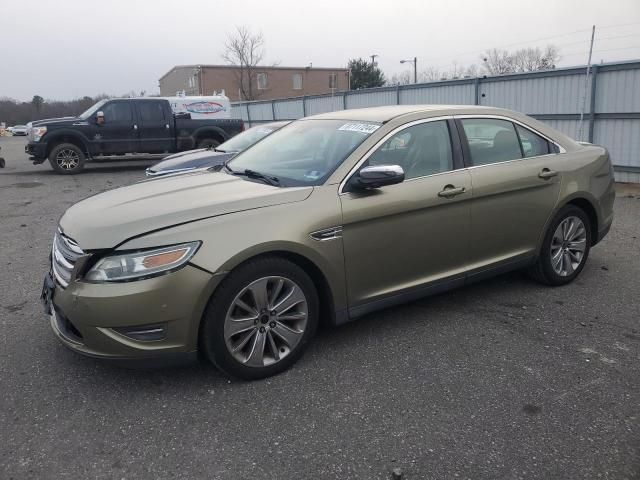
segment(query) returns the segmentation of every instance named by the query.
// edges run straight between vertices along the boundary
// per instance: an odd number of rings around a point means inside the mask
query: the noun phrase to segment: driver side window
[[[410,179],[448,171],[453,169],[453,158],[449,131],[446,121],[441,120],[418,124],[404,129],[392,136],[370,156],[363,166],[373,165],[398,165],[402,167],[405,173],[405,178]]]
[[[104,106],[102,110],[104,114],[105,122],[112,123],[132,123],[132,115],[131,104],[128,102],[117,101],[115,102],[111,102]]]

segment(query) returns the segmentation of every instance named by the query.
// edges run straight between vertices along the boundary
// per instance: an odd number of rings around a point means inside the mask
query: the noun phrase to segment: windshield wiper
[[[245,169],[242,173],[236,172],[238,174],[243,174],[250,178],[254,178],[262,180],[269,184],[273,186],[279,186],[280,182],[278,178],[274,176],[266,175],[262,173],[249,169]]]
[[[223,153],[227,153],[227,151],[225,150],[220,149],[216,148],[214,148],[212,149],[216,152]]]
[[[280,186],[280,182],[277,177],[264,174],[250,169],[246,169],[242,171],[237,171],[232,169],[225,163],[223,166],[227,172],[233,175],[240,176],[245,176],[250,178],[255,179],[261,180],[270,185],[275,186]]]

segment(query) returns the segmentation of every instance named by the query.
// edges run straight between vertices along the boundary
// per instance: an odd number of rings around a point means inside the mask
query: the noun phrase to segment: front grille
[[[52,250],[52,271],[56,280],[63,288],[67,287],[71,279],[74,267],[79,257],[85,254],[75,241],[66,236],[58,229],[54,238]]]

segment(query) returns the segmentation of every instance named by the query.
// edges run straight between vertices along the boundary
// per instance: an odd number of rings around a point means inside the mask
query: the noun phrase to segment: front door
[[[560,187],[561,173],[557,163],[560,159],[554,144],[524,126],[505,119],[489,118],[459,118],[466,153],[473,165],[469,169],[474,190],[473,200],[471,204],[471,228],[470,269],[480,269],[505,263],[521,261],[526,262],[534,256],[546,224],[557,202]]]
[[[138,112],[139,122],[138,128],[139,136],[139,145],[138,152],[143,153],[159,153],[172,151],[173,145],[173,133],[170,126],[173,121],[173,118],[166,118],[166,100],[136,100]]]
[[[133,108],[133,101],[125,100],[114,100],[105,104],[101,110],[104,114],[104,124],[96,127],[93,142],[97,147],[96,152],[106,155],[112,155],[136,152],[138,145],[138,136],[137,125]]]
[[[343,213],[343,239],[349,304],[353,306],[352,315],[367,311],[366,304],[400,300],[444,281],[463,281],[465,265],[468,260],[470,200],[472,195],[470,176],[466,169],[454,169],[454,155],[447,120],[419,121],[393,132],[386,137],[359,168],[371,165],[399,165],[405,170],[405,182],[368,191],[348,191],[340,196]]]

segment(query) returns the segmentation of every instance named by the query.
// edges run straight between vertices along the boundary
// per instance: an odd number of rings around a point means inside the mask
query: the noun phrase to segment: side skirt
[[[375,311],[410,302],[429,296],[437,294],[498,275],[530,266],[535,262],[535,256],[531,254],[526,254],[468,272],[464,275],[449,277],[396,293],[348,308],[346,316],[344,310],[336,313],[336,325],[346,323],[364,315]]]

